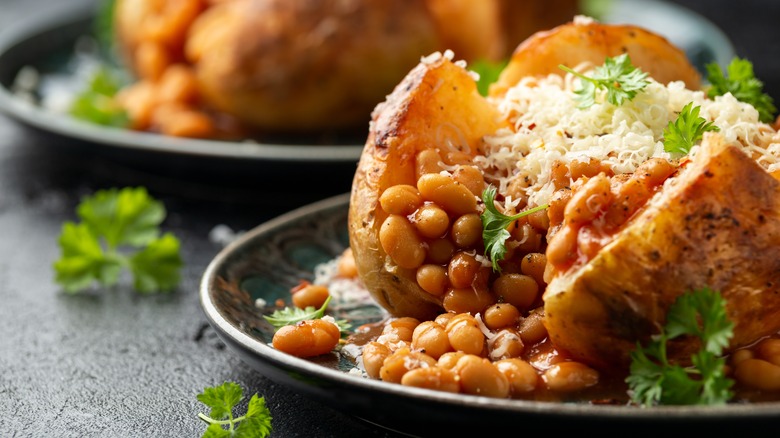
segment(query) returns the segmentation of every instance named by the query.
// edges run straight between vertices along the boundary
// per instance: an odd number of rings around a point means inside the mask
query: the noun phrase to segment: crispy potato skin
[[[399,184],[416,185],[416,154],[423,149],[436,148],[446,154],[448,146],[472,153],[479,151],[482,137],[504,126],[497,109],[478,93],[474,79],[462,68],[443,57],[436,62],[418,64],[384,101],[374,109],[368,137],[353,180],[349,213],[349,233],[351,245],[360,277],[376,301],[394,315],[415,317],[419,319],[436,317],[442,311],[440,299],[425,292],[416,284],[416,271],[400,268],[384,253],[378,239],[379,229],[387,215],[379,205],[378,198],[386,188]]]
[[[689,89],[699,89],[701,80],[700,75],[687,58],[684,52],[672,44],[664,37],[633,25],[611,25],[596,23],[583,23],[573,22],[558,26],[548,31],[537,32],[519,45],[497,81],[490,88],[490,96],[501,96],[524,76],[545,76],[549,74],[566,74],[558,65],[563,64],[573,68],[584,61],[600,66],[607,57],[612,57],[628,52],[633,64],[646,72],[657,81],[665,84],[671,81],[682,80]]]
[[[731,349],[745,346],[780,329],[780,183],[737,147],[724,144],[720,137],[710,134],[705,138],[705,146],[674,185],[666,188],[605,247],[588,264],[553,278],[544,295],[546,317],[545,324],[554,343],[577,359],[599,367],[626,366],[638,340],[646,341],[664,325],[667,311],[677,297],[686,292],[707,286],[720,292],[726,300],[728,317],[736,324]],[[690,338],[672,345],[669,352],[671,360],[685,361],[698,346]]]
[[[232,114],[251,126],[277,131],[294,131],[348,128],[367,125],[372,110],[419,61],[421,54],[429,54],[439,48],[439,38],[425,4],[417,0],[382,1],[328,0],[306,1],[236,0],[215,5],[203,13],[193,25],[186,47],[187,60],[194,66],[204,98],[219,110]]]

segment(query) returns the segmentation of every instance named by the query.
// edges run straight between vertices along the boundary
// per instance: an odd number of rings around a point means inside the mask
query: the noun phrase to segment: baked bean
[[[450,223],[448,214],[441,208],[434,204],[425,204],[418,209],[414,214],[414,224],[418,232],[423,236],[429,238],[437,238],[443,236],[449,228]]]
[[[453,179],[467,187],[476,197],[481,197],[485,187],[485,183],[484,178],[480,170],[476,166],[470,165],[458,165],[453,173]]]
[[[668,160],[661,158],[650,158],[638,166],[635,174],[649,186],[652,187],[660,185],[670,176],[674,173],[676,169]]]
[[[417,179],[426,174],[433,173],[439,173],[443,170],[441,157],[437,150],[433,149],[426,149],[419,152],[416,157],[416,175]]]
[[[116,97],[117,101],[121,107],[125,109],[131,122],[130,127],[139,130],[145,130],[151,125],[153,113],[157,104],[155,96],[156,87],[151,82],[142,80],[120,90]]]
[[[315,319],[301,321],[294,325],[287,325],[280,328],[276,331],[273,337],[272,342],[273,347],[278,350],[299,357],[311,357],[325,354],[333,350],[340,340],[340,330],[338,326],[333,323],[323,319]]]
[[[364,345],[362,349],[362,360],[365,370],[369,377],[377,379],[379,378],[379,372],[386,358],[391,354],[391,350],[386,345],[373,341]]]
[[[458,360],[467,354],[459,350],[442,354],[439,358],[437,362],[437,366],[443,368],[450,369],[454,369],[457,364]]]
[[[551,226],[556,226],[562,223],[564,219],[564,213],[566,204],[570,201],[573,194],[572,190],[569,188],[564,188],[554,192],[550,200],[548,210],[548,216]]]
[[[471,162],[473,157],[471,154],[456,150],[451,150],[446,152],[444,156],[444,161],[447,165],[451,166],[460,165],[464,165]]]
[[[415,186],[404,184],[399,184],[387,188],[381,195],[379,199],[381,208],[386,212],[393,215],[407,216],[413,213],[423,205],[423,200]]]
[[[431,367],[436,365],[436,360],[424,353],[417,351],[412,351],[408,348],[400,348],[389,355],[385,360],[380,370],[379,374],[381,380],[394,383],[400,383],[404,375],[410,370],[425,367]]]
[[[412,342],[414,329],[421,323],[418,319],[411,317],[398,317],[392,319],[388,322],[387,322],[383,328],[383,335],[393,334],[399,340],[406,342]]]
[[[531,277],[527,275],[514,273],[503,273],[493,282],[493,291],[498,297],[502,297],[503,301],[513,306],[520,311],[524,311],[535,302],[539,291],[539,287],[536,281]]]
[[[535,368],[526,361],[516,358],[504,359],[494,362],[494,366],[502,373],[506,376],[509,383],[512,394],[522,394],[529,393],[535,390],[538,384],[539,376]]]
[[[755,358],[755,353],[751,350],[746,348],[744,349],[740,349],[735,351],[731,354],[730,359],[732,366],[736,365],[745,360]]]
[[[201,12],[203,6],[200,0],[170,0],[163,2],[153,2],[142,22],[142,28],[139,30],[143,38],[159,42],[167,45],[170,47],[179,47],[183,44],[188,28]]]
[[[379,232],[379,237],[380,243],[383,249],[399,267],[410,269],[415,269],[421,265],[425,259],[426,253],[421,240],[415,228],[405,217],[397,215],[390,215],[385,220],[381,226]]]
[[[176,102],[181,103],[193,104],[197,101],[199,93],[197,80],[194,73],[191,68],[182,64],[175,64],[167,67],[163,73],[159,80],[157,97],[159,102],[164,103]]]
[[[357,278],[358,274],[354,256],[351,247],[347,247],[343,252],[339,258],[337,264],[337,276],[345,278]]]
[[[549,218],[546,209],[537,211],[526,216],[529,224],[535,229],[545,234],[549,228],[550,224]]]
[[[479,215],[475,213],[471,213],[458,217],[453,223],[451,231],[451,237],[454,243],[460,248],[468,248],[473,247],[482,241],[482,234],[483,228],[482,221]]]
[[[504,328],[497,332],[487,343],[488,349],[488,357],[494,361],[502,359],[515,358],[520,357],[525,348],[524,344],[516,331],[511,328]]]
[[[621,184],[617,191],[617,195],[615,200],[608,208],[605,218],[605,224],[609,227],[614,229],[619,227],[627,221],[629,217],[635,213],[649,198],[651,194],[645,183],[642,182],[635,178],[630,178]]]
[[[421,350],[435,359],[439,359],[442,354],[452,351],[452,347],[449,341],[448,336],[443,326],[434,321],[424,321],[417,326],[414,330],[412,339],[411,348],[415,350]]]
[[[774,364],[768,361],[762,359],[750,358],[742,361],[736,364],[734,374],[737,381],[750,387],[766,391],[776,391],[780,390],[780,366]]]
[[[571,183],[570,172],[568,166],[563,162],[559,160],[556,160],[552,163],[550,177],[556,189],[557,190],[566,187],[570,187]]]
[[[513,326],[517,323],[520,316],[519,310],[513,305],[509,303],[496,303],[485,310],[483,317],[483,321],[488,328],[492,330],[496,330],[501,328]]]
[[[457,252],[451,259],[448,265],[448,275],[451,285],[455,288],[463,288],[470,287],[474,282],[478,272],[482,266],[480,262],[476,260],[475,256],[466,252]]]
[[[159,43],[151,41],[143,41],[137,47],[133,57],[135,70],[140,78],[156,81],[162,76],[168,66],[170,65],[171,61],[168,51]]]
[[[579,190],[575,191],[571,199],[566,205],[564,212],[564,219],[570,224],[581,224],[589,222],[593,220],[599,212],[606,211],[614,196],[611,190],[611,184],[609,179],[604,174],[601,174],[589,179]]]
[[[453,313],[442,313],[435,318],[434,321],[445,327],[446,327],[447,323],[457,314]]]
[[[755,352],[761,358],[775,365],[780,366],[780,339],[774,338],[768,338],[761,341],[756,345]]]
[[[417,182],[417,188],[424,199],[433,202],[441,207],[449,213],[456,216],[477,212],[477,200],[474,194],[465,186],[455,181],[450,177],[446,175],[431,173],[420,176]]]
[[[591,178],[599,174],[602,170],[601,161],[591,157],[572,160],[568,167],[570,171],[571,179],[575,181],[583,177]]]
[[[546,257],[549,264],[556,267],[565,266],[575,259],[577,255],[577,250],[576,246],[578,233],[578,229],[564,224],[554,235],[549,238],[546,253]]]
[[[544,273],[547,263],[547,258],[544,253],[532,252],[524,256],[521,263],[521,272],[526,275],[531,277],[541,286],[545,285],[544,277]]]
[[[448,238],[443,238],[441,239],[436,239],[428,243],[428,247],[427,260],[431,263],[444,264],[448,263],[455,251],[455,246]]]
[[[518,332],[521,338],[526,345],[533,345],[543,340],[547,335],[547,330],[543,323],[544,317],[543,308],[540,307],[531,311],[527,317],[523,318],[518,327]]]
[[[538,252],[541,248],[542,238],[542,234],[529,224],[528,223],[512,228],[511,233],[512,238],[517,241],[516,251],[523,253]]]
[[[442,300],[442,305],[447,312],[460,313],[469,313],[476,314],[481,312],[487,307],[496,302],[495,298],[489,290],[475,287],[467,287],[465,288],[450,288],[445,294]]]
[[[471,315],[467,313],[461,313],[450,319],[445,327],[450,345],[456,350],[468,354],[481,355],[485,346],[485,337],[479,327],[476,319]]]
[[[443,266],[432,264],[426,264],[418,267],[416,274],[416,281],[421,288],[430,294],[436,296],[441,296],[446,292],[449,282],[447,275],[447,271]]]
[[[460,378],[461,388],[464,393],[497,398],[508,398],[510,389],[509,382],[506,376],[493,365],[488,359],[473,355],[467,354],[459,359],[455,368]]]
[[[592,386],[598,383],[599,375],[597,371],[579,362],[560,362],[547,369],[542,375],[542,379],[549,390],[557,392],[569,392],[578,391]]]
[[[402,385],[429,389],[454,393],[460,393],[460,379],[458,375],[450,369],[434,366],[430,367],[412,369],[404,374],[401,380]]]
[[[325,302],[330,295],[328,288],[323,285],[317,285],[306,282],[302,282],[300,285],[292,289],[292,302],[297,308],[304,309],[308,307],[313,307],[319,309]]]
[[[157,129],[163,134],[170,136],[179,137],[206,138],[212,136],[215,130],[214,123],[212,119],[204,113],[187,107],[178,103],[168,103],[160,106],[155,109],[152,115],[152,127]]]

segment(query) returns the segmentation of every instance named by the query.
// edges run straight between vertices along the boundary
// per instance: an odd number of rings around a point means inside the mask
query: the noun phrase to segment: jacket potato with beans
[[[519,40],[536,30],[563,22],[577,12],[577,0],[556,0],[554,7],[549,7],[550,0],[523,2],[523,13],[516,13],[518,2],[511,0],[395,0],[117,0],[114,11],[115,34],[122,58],[138,80],[119,102],[127,107],[135,128],[185,136],[154,113],[157,106],[170,104],[171,99],[156,99],[159,94],[171,95],[171,88],[196,89],[174,102],[177,106],[212,118],[211,136],[224,136],[236,133],[339,132],[365,128],[372,110],[422,57],[437,50],[453,49],[461,59],[499,61],[505,60]],[[188,69],[187,82],[172,86],[165,81],[166,71],[172,67]],[[206,128],[192,132],[192,136],[209,136]]]
[[[662,37],[638,26],[602,24],[579,16],[574,21],[534,35],[521,44],[486,98],[476,92],[476,79],[465,63],[454,61],[451,52],[425,57],[374,111],[365,147],[354,177],[349,210],[349,236],[359,276],[374,299],[394,316],[429,320],[444,312],[480,314],[494,303],[511,302],[525,317],[543,311],[548,338],[563,355],[599,368],[626,367],[630,351],[659,331],[674,299],[692,289],[708,287],[719,291],[726,301],[728,317],[736,324],[730,349],[740,348],[780,330],[780,244],[780,184],[773,176],[780,166],[780,135],[773,126],[759,121],[756,109],[728,94],[710,98],[700,88],[702,79],[681,50]],[[577,99],[580,79],[560,68],[561,64],[585,75],[606,60],[625,54],[648,82],[634,97],[616,105],[597,93],[593,105],[583,108]],[[716,126],[682,156],[664,149],[664,131],[690,101],[699,105],[703,119]],[[509,221],[503,257],[487,251],[481,230],[487,201],[507,217],[539,206],[543,210]],[[686,338],[668,351],[673,362],[689,357],[695,341]],[[497,189],[494,200],[484,196],[490,186]]]

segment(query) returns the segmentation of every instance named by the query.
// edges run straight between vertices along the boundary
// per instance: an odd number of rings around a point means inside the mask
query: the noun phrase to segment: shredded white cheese
[[[686,89],[684,83],[679,81],[664,85],[649,78],[650,84],[633,99],[618,106],[607,103],[603,95],[597,97],[597,103],[586,109],[580,109],[574,93],[580,87],[580,80],[570,73],[565,76],[551,75],[545,78],[525,78],[494,103],[512,126],[485,138],[486,154],[475,158],[475,163],[487,174],[497,179],[499,193],[505,193],[508,185],[515,177],[528,181],[524,190],[530,206],[548,203],[554,191],[550,173],[555,159],[567,164],[576,159],[595,158],[610,165],[615,173],[630,173],[646,160],[653,157],[670,158],[663,145],[663,131],[689,101],[701,107],[700,116],[716,125],[727,142],[740,145],[770,172],[780,168],[780,136],[771,126],[760,122],[757,110],[749,104],[738,101],[730,93],[710,100],[703,92]],[[591,66],[581,65],[574,69],[587,74]],[[689,154],[695,155],[695,147]]]

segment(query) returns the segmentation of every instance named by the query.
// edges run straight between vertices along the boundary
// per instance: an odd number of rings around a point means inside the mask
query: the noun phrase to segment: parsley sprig
[[[730,92],[737,100],[750,104],[758,110],[760,122],[771,123],[777,111],[772,98],[763,92],[763,82],[755,77],[752,62],[738,57],[733,59],[727,67],[727,76],[716,62],[705,65],[710,85],[706,87],[708,97],[713,98]]]
[[[689,152],[693,145],[702,139],[704,132],[713,131],[720,131],[720,129],[711,122],[699,116],[700,110],[699,106],[693,106],[693,102],[689,102],[683,108],[674,122],[670,121],[664,131],[664,150],[670,153],[685,155]]]
[[[321,307],[317,309],[312,306],[308,306],[304,309],[299,308],[294,306],[274,311],[271,315],[263,315],[264,319],[277,329],[287,325],[293,325],[305,320],[320,319],[325,316],[325,311],[333,296],[329,296],[325,301]],[[342,332],[345,332],[352,327],[346,320],[336,320],[336,323]]]
[[[479,80],[477,83],[478,92],[483,96],[488,96],[490,85],[497,81],[502,71],[508,63],[508,60],[497,61],[493,61],[486,59],[479,59],[471,64],[470,69],[479,74]]]
[[[129,126],[130,120],[126,111],[120,106],[115,97],[122,85],[122,81],[118,77],[107,65],[101,65],[96,70],[83,90],[79,92],[72,103],[69,112],[75,118],[101,125],[124,128]]]
[[[179,240],[171,233],[160,234],[159,226],[167,215],[164,205],[151,197],[144,187],[132,188],[115,188],[98,191],[82,200],[76,211],[82,222],[78,223],[69,221],[64,223],[58,243],[61,248],[61,257],[54,262],[55,280],[66,292],[75,293],[85,289],[95,282],[108,286],[117,283],[123,269],[129,269],[134,278],[134,289],[143,293],[172,290],[179,282],[182,263]]]
[[[595,104],[598,90],[606,90],[606,101],[615,106],[621,105],[624,101],[633,99],[639,91],[643,90],[649,83],[648,74],[634,66],[631,62],[629,55],[624,53],[616,57],[607,57],[603,65],[594,69],[590,77],[576,71],[564,65],[558,67],[576,76],[581,79],[581,88],[575,91],[579,103],[578,107],[582,109],[588,108]]]
[[[206,438],[240,437],[245,438],[265,438],[272,432],[272,417],[265,403],[265,399],[255,394],[249,400],[246,414],[238,417],[233,417],[233,409],[241,400],[243,396],[243,390],[239,385],[233,382],[226,382],[219,386],[205,388],[203,392],[197,396],[198,400],[211,408],[209,416],[200,412],[197,416],[210,425],[201,437]],[[229,427],[225,430],[223,426]]]
[[[649,344],[643,348],[639,343],[631,355],[630,376],[625,380],[629,385],[632,401],[645,406],[652,406],[657,404],[672,405],[701,405],[724,404],[732,397],[731,387],[734,382],[725,376],[725,360],[722,356],[723,351],[728,345],[733,333],[734,324],[727,317],[725,300],[718,292],[706,287],[679,296],[668,311],[666,325],[660,334],[654,336]],[[670,363],[667,356],[667,342],[681,336],[696,336],[701,342],[701,349],[690,357],[692,366],[688,367]]]
[[[491,260],[493,270],[497,272],[502,271],[499,262],[504,258],[506,251],[505,241],[510,237],[510,233],[506,228],[513,222],[518,219],[547,208],[547,204],[542,205],[523,211],[511,216],[506,215],[497,210],[494,203],[496,192],[496,188],[491,185],[483,191],[482,196],[485,206],[485,210],[481,216],[483,227],[483,240],[485,247],[485,254]]]

